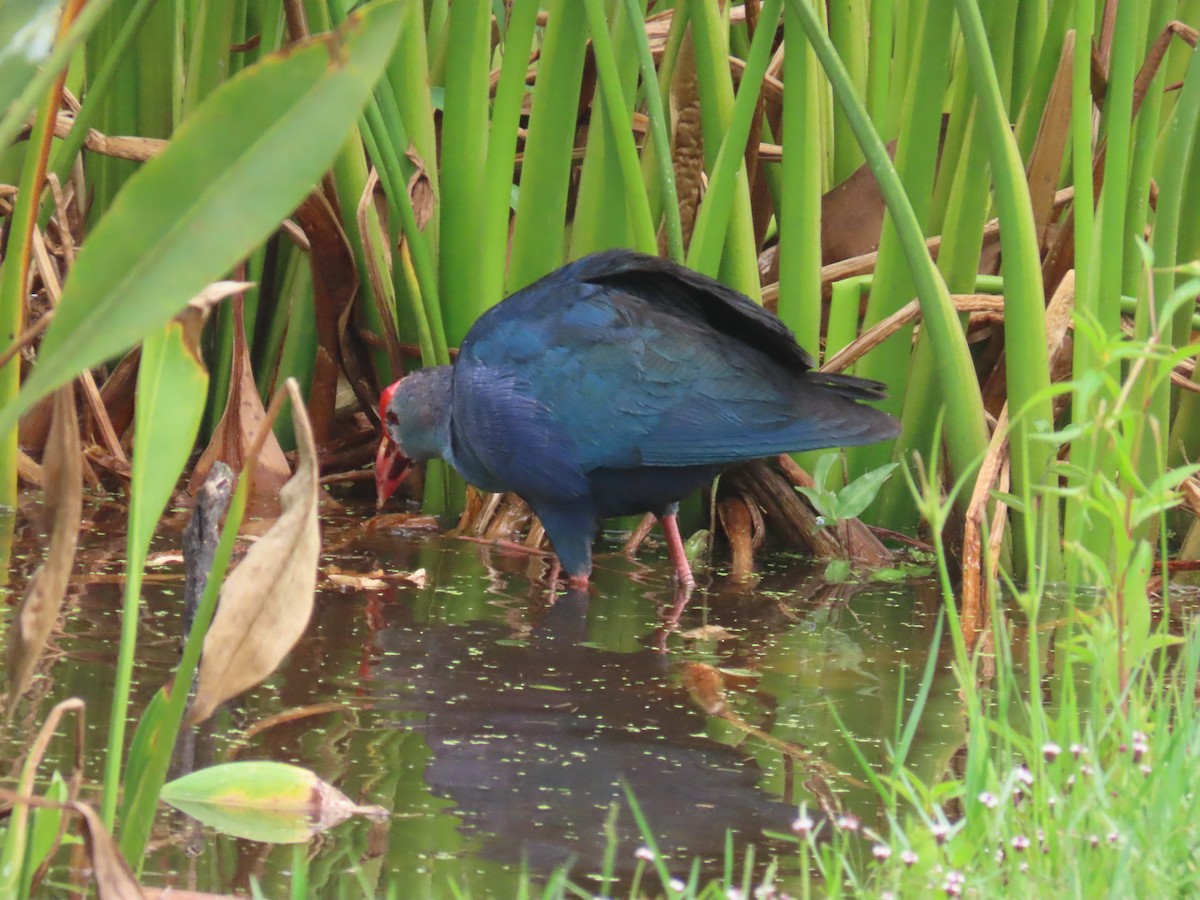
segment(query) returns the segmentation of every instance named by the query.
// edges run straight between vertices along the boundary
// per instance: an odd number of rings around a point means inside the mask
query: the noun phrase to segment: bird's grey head
[[[376,462],[377,499],[380,507],[400,485],[413,462],[447,455],[449,447],[449,427],[451,403],[451,366],[441,366],[418,370],[383,390],[380,402],[380,415],[384,426]]]

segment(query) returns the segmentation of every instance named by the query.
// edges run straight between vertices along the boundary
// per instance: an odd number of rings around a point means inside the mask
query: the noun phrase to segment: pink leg
[[[661,522],[667,542],[668,555],[674,567],[680,585],[690,590],[695,587],[695,581],[692,575],[686,556],[682,539],[680,534],[676,515],[672,514],[662,517]]]
[[[584,574],[570,575],[567,580],[568,586],[572,589],[578,589],[587,590],[589,586],[589,574]],[[556,555],[553,559],[551,571],[549,577],[549,582],[552,590],[556,590],[562,571],[561,564]]]

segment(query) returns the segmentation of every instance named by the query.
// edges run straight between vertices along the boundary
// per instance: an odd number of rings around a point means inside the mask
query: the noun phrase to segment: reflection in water
[[[564,595],[549,604],[536,564],[460,541],[364,533],[357,522],[326,529],[326,564],[350,571],[428,571],[427,587],[399,585],[368,593],[331,588],[320,595],[310,631],[274,677],[217,717],[195,747],[198,759],[269,758],[303,764],[362,804],[380,804],[394,813],[386,823],[351,820],[313,842],[309,878],[313,896],[359,896],[396,884],[400,897],[444,897],[451,877],[475,896],[512,896],[521,861],[537,873],[568,862],[581,882],[601,869],[608,811],[628,781],[680,875],[692,856],[703,855],[709,875],[719,872],[728,828],[739,847],[754,843],[759,860],[787,850],[763,831],[786,831],[800,802],[813,803],[810,774],[779,741],[809,749],[841,801],[869,824],[883,826],[875,799],[857,777],[857,765],[834,721],[833,707],[869,761],[881,764],[894,734],[900,692],[911,702],[925,661],[938,598],[928,585],[863,589],[829,588],[796,560],[778,559],[752,592],[718,581],[685,611],[679,631],[661,640],[660,615],[672,600],[667,564],[638,568],[618,557],[599,557],[591,595]],[[293,851],[197,831],[182,818],[163,813],[146,868],[148,882],[214,892],[247,887],[253,874],[270,896],[286,894]],[[119,584],[84,583],[57,662],[29,721],[64,696],[84,695],[91,723],[107,721],[107,686],[117,642]],[[137,710],[165,679],[177,653],[182,571],[171,562],[148,580],[135,686]],[[944,665],[938,671],[911,763],[925,778],[942,770],[963,739],[953,681]],[[725,671],[729,703],[738,718],[771,737],[769,741],[696,709],[680,679],[685,662],[702,662]],[[620,803],[618,871],[629,872],[639,839],[628,809]],[[337,708],[256,731],[255,724],[285,710],[332,702]],[[11,732],[0,750],[5,761],[18,759],[22,741]],[[91,740],[88,777],[99,778],[100,735]],[[166,536],[162,549],[178,545],[178,534]]]
[[[742,754],[706,739],[704,715],[689,706],[686,692],[671,680],[668,656],[650,649],[621,654],[586,645],[589,598],[578,592],[555,601],[521,642],[509,640],[510,630],[498,624],[430,630],[412,621],[411,607],[392,607],[377,640],[385,655],[373,672],[381,710],[393,714],[396,727],[418,730],[431,751],[424,777],[434,794],[452,800],[465,830],[480,837],[484,855],[517,863],[524,857],[532,868],[542,871],[574,861],[577,873],[600,870],[605,846],[603,825],[608,808],[622,797],[621,782],[627,782],[652,823],[662,851],[683,860],[698,854],[715,863],[724,851],[726,829],[734,829],[739,845],[768,829],[784,832],[795,815],[794,807],[774,801],[754,789],[758,773]],[[634,847],[639,836],[627,811],[618,819],[624,847]],[[632,856],[620,857],[632,870]]]

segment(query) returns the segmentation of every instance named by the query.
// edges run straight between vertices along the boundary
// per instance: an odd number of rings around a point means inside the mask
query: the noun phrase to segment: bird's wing
[[[719,464],[786,451],[868,442],[895,435],[894,419],[854,401],[881,397],[881,385],[860,379],[812,373],[813,361],[779,320],[734,290],[666,261],[618,250],[584,257],[509,298],[481,317],[464,342],[458,362],[474,360],[512,376],[574,445],[574,458],[580,470]]]
[[[579,452],[569,431],[536,398],[517,374],[461,354],[454,371],[453,405],[451,446],[456,466],[469,481],[486,490],[515,492],[531,501],[569,500],[588,495],[588,481],[579,464]]]

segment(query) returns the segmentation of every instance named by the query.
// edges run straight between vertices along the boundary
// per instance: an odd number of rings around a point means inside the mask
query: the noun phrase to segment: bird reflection
[[[727,829],[735,832],[735,844],[763,843],[763,830],[785,831],[794,817],[795,807],[769,799],[755,787],[760,771],[741,753],[705,737],[706,720],[674,678],[670,656],[649,646],[630,654],[603,650],[586,642],[598,614],[586,590],[570,590],[529,609],[534,626],[514,641],[512,628],[502,622],[439,626],[416,622],[409,604],[384,608],[372,676],[379,701],[378,712],[392,717],[396,727],[421,732],[430,750],[423,777],[434,793],[454,802],[462,829],[481,841],[483,855],[507,861],[525,860],[534,872],[572,862],[575,873],[595,873],[602,866],[605,846],[604,821],[612,803],[624,805],[622,783],[627,783],[648,817],[662,853],[686,862],[697,855],[713,862],[723,857]],[[633,870],[633,850],[641,841],[628,808],[622,808],[617,825],[621,848],[618,869]]]

